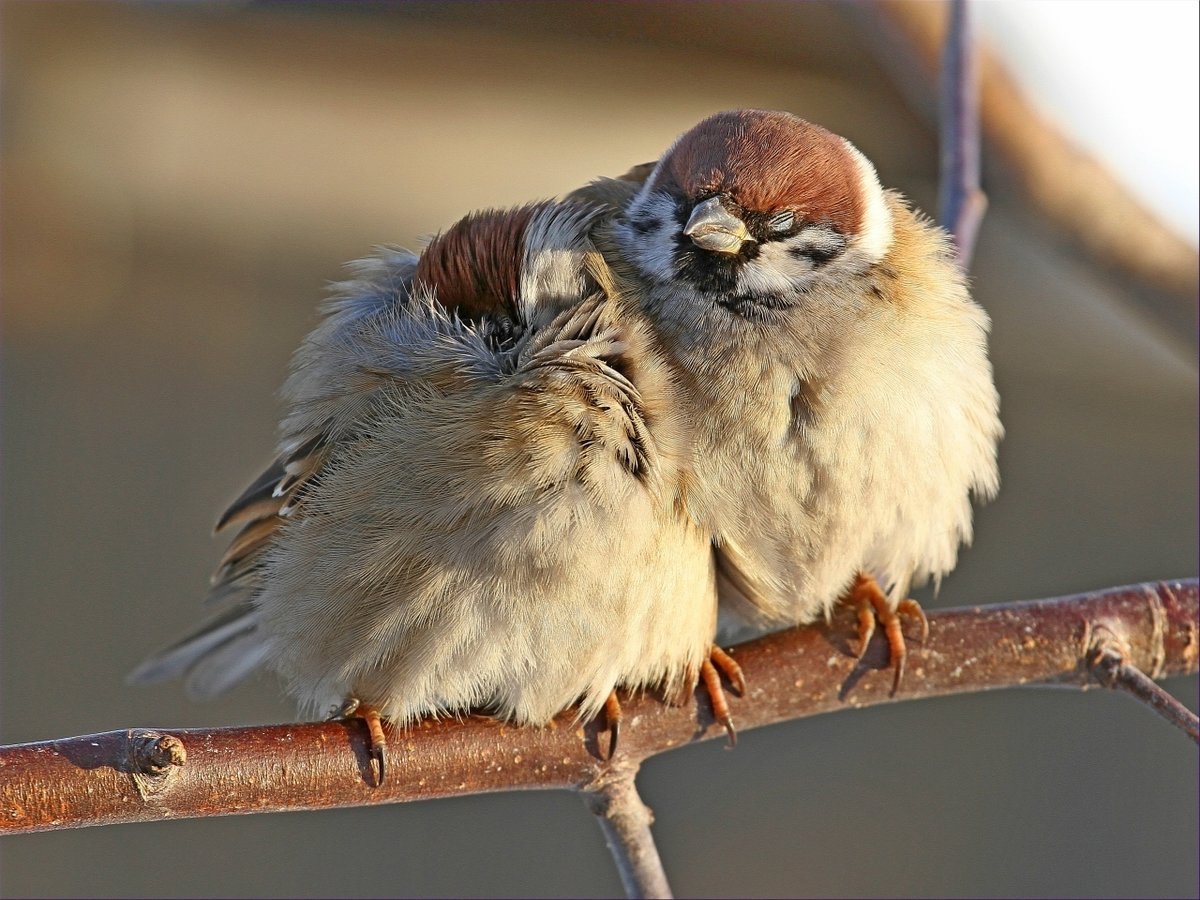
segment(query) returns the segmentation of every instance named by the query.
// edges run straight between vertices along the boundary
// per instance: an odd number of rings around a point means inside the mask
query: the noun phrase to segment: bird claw
[[[358,718],[364,722],[368,731],[367,753],[376,775],[375,786],[379,787],[384,783],[386,771],[387,742],[379,712],[374,708],[364,704],[357,698],[350,697],[339,707],[334,707],[327,720]]]
[[[875,632],[877,623],[882,624],[888,644],[893,675],[893,683],[889,696],[895,696],[903,678],[907,653],[906,641],[903,634],[901,616],[908,615],[916,619],[922,624],[921,644],[927,643],[929,635],[929,624],[925,613],[917,601],[909,598],[894,606],[873,577],[859,573],[847,596],[848,602],[857,607],[860,648],[856,659],[861,662]]]
[[[737,735],[721,679],[722,673],[736,694],[743,697],[746,692],[746,680],[741,668],[731,655],[719,647],[712,645],[708,656],[700,665],[698,672],[693,670],[677,691],[668,695],[666,701],[672,705],[682,705],[688,701],[698,683],[703,687],[710,700],[714,718],[727,732],[730,748],[737,744]],[[605,701],[604,710],[607,728],[610,733],[608,760],[612,760],[615,756],[618,744],[622,711],[615,689]]]
[[[735,692],[740,696],[744,696],[746,689],[745,678],[740,666],[727,652],[713,644],[708,658],[700,665],[699,679],[710,699],[715,720],[723,726],[728,736],[730,749],[737,744],[737,734],[721,681],[721,673],[725,675]]]
[[[620,702],[614,689],[606,699],[604,707],[606,724],[610,734],[608,757],[610,763],[614,758],[617,750],[622,712]]]

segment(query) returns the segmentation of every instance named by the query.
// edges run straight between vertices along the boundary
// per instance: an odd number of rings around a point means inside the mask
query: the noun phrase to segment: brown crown
[[[827,220],[844,233],[858,233],[864,213],[859,171],[845,141],[827,130],[786,112],[755,110],[739,110],[718,113],[702,121],[676,141],[656,180],[673,184],[691,198],[725,193],[744,208],[759,213],[789,208],[812,220]]]

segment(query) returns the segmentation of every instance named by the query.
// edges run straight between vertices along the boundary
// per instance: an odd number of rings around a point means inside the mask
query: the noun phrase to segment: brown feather
[[[641,187],[640,183],[622,178],[617,179],[609,178],[597,179],[565,196],[565,201],[601,207],[613,213],[617,213],[625,208]]]
[[[649,177],[658,163],[656,160],[632,166],[628,171],[617,177],[616,180],[635,183],[639,185],[643,184]]]
[[[217,568],[224,568],[244,557],[252,554],[261,549],[269,540],[279,526],[279,516],[272,514],[252,522],[240,531],[231,543],[219,563]]]
[[[276,460],[235,499],[221,516],[213,529],[218,533],[233,524],[259,518],[266,514],[268,509],[272,512],[278,509],[280,502],[274,495],[274,490],[285,475],[284,461]]]
[[[810,221],[827,221],[844,234],[858,234],[864,217],[858,170],[846,142],[839,136],[786,112],[739,110],[714,114],[683,136],[670,153],[655,185],[664,180],[681,188],[690,199],[722,194],[749,211],[764,213],[782,209],[794,210]]]
[[[250,523],[268,517],[277,515],[286,500],[280,497],[273,497],[269,489],[267,494],[257,499],[253,502],[242,505],[236,511],[232,510],[223,517],[216,531],[220,531],[235,525]]]
[[[521,271],[524,261],[524,241],[530,221],[547,203],[531,204],[512,210],[487,210],[471,214],[434,238],[420,257],[413,280],[435,289],[438,302],[465,321],[474,322],[485,316],[498,314],[517,319]]]

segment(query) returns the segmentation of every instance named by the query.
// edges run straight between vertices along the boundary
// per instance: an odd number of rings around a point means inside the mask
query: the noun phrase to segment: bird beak
[[[737,253],[744,242],[754,240],[749,233],[744,222],[727,211],[721,204],[719,198],[713,196],[695,207],[683,231],[695,244],[703,249],[723,253]]]

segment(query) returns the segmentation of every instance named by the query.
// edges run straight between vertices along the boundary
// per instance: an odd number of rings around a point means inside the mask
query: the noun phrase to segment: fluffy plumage
[[[235,501],[219,526],[241,525],[214,580],[214,594],[234,604],[208,627],[144,664],[133,676],[142,681],[186,672],[193,693],[214,694],[262,664],[278,671],[308,713],[326,713],[353,698],[400,724],[429,713],[484,707],[519,722],[542,723],[577,701],[584,717],[597,713],[615,686],[657,686],[673,693],[691,685],[708,656],[716,621],[715,577],[709,536],[682,513],[688,461],[682,407],[654,336],[610,279],[588,236],[597,210],[575,203],[541,203],[514,210],[473,214],[434,239],[420,257],[389,249],[356,265],[353,280],[339,286],[319,326],[298,350],[286,388],[278,460]]]
[[[987,349],[988,317],[971,299],[945,234],[913,212],[900,195],[882,188],[870,163],[847,140],[787,113],[740,109],[711,116],[681,137],[630,196],[611,233],[613,265],[626,265],[642,285],[640,303],[667,350],[696,418],[695,485],[688,495],[694,515],[711,529],[718,547],[722,604],[771,623],[806,622],[827,613],[862,571],[879,579],[893,611],[912,584],[940,578],[955,566],[959,545],[972,537],[971,495],[987,500],[998,490],[996,448],[1002,432]],[[614,181],[606,187],[610,201],[622,188]]]

